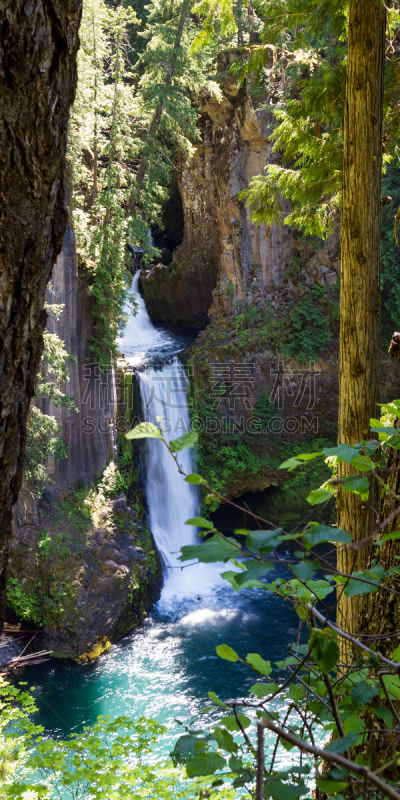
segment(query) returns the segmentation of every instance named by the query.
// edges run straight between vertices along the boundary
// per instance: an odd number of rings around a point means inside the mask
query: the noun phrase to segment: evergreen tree
[[[272,134],[274,155],[264,174],[255,177],[243,195],[247,206],[251,206],[253,222],[271,224],[281,218],[288,226],[294,226],[308,234],[324,238],[332,231],[341,202],[343,151],[343,119],[345,104],[345,86],[348,20],[348,4],[342,0],[321,3],[316,0],[302,0],[298,3],[291,0],[261,0],[257,7],[264,20],[261,45],[254,47],[244,67],[240,69],[242,80],[248,77],[259,82],[263,79],[270,92],[269,108],[278,122]],[[399,82],[397,76],[397,59],[393,51],[392,59],[386,61],[384,105],[384,163],[396,157],[398,145]],[[399,11],[393,8],[388,16],[388,36],[393,37],[398,29],[400,20]],[[283,215],[279,196],[290,201],[290,210]]]
[[[196,126],[198,110],[193,103],[193,98],[205,91],[220,98],[221,94],[216,81],[209,78],[210,62],[215,54],[209,50],[195,49],[191,46],[198,30],[193,19],[194,3],[190,0],[152,0],[148,8],[149,12],[147,23],[143,36],[149,42],[138,63],[138,69],[141,73],[138,90],[146,132],[140,152],[140,160],[137,173],[133,204],[139,203],[142,208],[147,209],[149,205],[148,193],[154,183],[157,174],[167,179],[177,159],[188,162],[193,152],[192,144],[199,136]]]
[[[78,60],[78,87],[76,101],[71,114],[69,141],[69,156],[71,168],[72,194],[71,207],[79,254],[84,261],[91,280],[92,308],[94,327],[92,350],[94,357],[103,363],[109,363],[111,358],[116,355],[116,335],[124,320],[123,308],[127,290],[127,279],[125,266],[126,244],[130,221],[126,210],[134,179],[134,161],[140,141],[135,126],[136,111],[134,89],[126,79],[129,54],[128,27],[136,22],[135,12],[120,5],[115,9],[108,8],[104,0],[85,0],[81,31],[82,44]]]
[[[94,357],[105,364],[117,354],[116,337],[125,320],[123,309],[127,293],[126,241],[152,254],[148,233],[150,224],[160,224],[162,207],[168,195],[167,187],[177,159],[188,161],[193,152],[192,142],[198,138],[196,124],[198,112],[191,98],[205,89],[221,96],[217,83],[207,79],[207,66],[211,57],[209,53],[193,53],[190,48],[197,29],[190,13],[193,4],[188,0],[156,0],[148,6],[147,26],[141,37],[148,43],[138,60],[130,45],[129,30],[138,22],[134,11],[121,5],[110,9],[103,0],[85,0],[81,32],[82,46],[78,61],[78,91],[70,122],[69,152],[72,187],[71,209],[79,253],[89,274],[93,301],[94,334],[92,348]]]

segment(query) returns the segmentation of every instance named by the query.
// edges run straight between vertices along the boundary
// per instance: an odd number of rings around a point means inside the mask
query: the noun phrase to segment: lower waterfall
[[[192,582],[189,574],[187,586],[184,573],[190,573],[192,568],[182,570],[182,564],[178,560],[180,548],[185,544],[193,544],[196,540],[196,528],[185,524],[186,520],[199,515],[199,498],[197,488],[187,483],[179,472],[167,447],[161,442],[155,439],[148,439],[146,443],[144,455],[145,471],[145,489],[149,512],[149,524],[163,561],[165,577],[164,597],[167,589],[173,594],[177,591],[185,594]],[[190,423],[187,401],[187,379],[182,365],[176,357],[172,363],[163,365],[160,369],[149,368],[138,374],[144,419],[157,425],[157,417],[161,419],[162,428],[166,439],[176,438],[189,430]],[[190,450],[184,450],[179,453],[179,463],[186,475],[194,471],[193,457]]]
[[[194,597],[222,582],[220,576],[222,565],[214,564],[183,564],[178,559],[182,545],[196,544],[196,528],[185,524],[186,520],[200,515],[200,500],[198,488],[185,482],[165,444],[155,439],[147,439],[143,447],[143,457],[145,476],[145,491],[149,513],[149,525],[162,559],[164,572],[164,583],[160,603],[165,610],[178,599]],[[162,430],[167,441],[187,433],[190,428],[190,418],[187,398],[188,382],[184,367],[176,355],[170,356],[170,343],[177,340],[168,332],[154,327],[148,315],[144,300],[138,294],[139,270],[133,279],[131,291],[137,293],[138,313],[132,316],[121,341],[126,360],[134,367],[139,367],[137,374],[140,390],[143,420],[157,424],[157,418],[161,420]],[[179,452],[178,461],[185,475],[195,471],[193,451],[189,449]],[[156,358],[159,364],[148,365],[149,353],[151,354],[150,362]]]

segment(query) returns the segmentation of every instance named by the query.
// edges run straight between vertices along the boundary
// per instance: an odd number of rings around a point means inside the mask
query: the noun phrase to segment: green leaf
[[[194,752],[195,737],[191,735],[185,734],[179,738],[175,745],[173,753],[178,756],[182,757],[183,760],[186,760],[188,756],[193,756]]]
[[[188,519],[185,523],[185,524],[193,526],[200,527],[208,529],[214,529],[214,527],[213,523],[201,517],[196,517],[194,518]]]
[[[229,716],[221,718],[220,723],[225,726],[228,730],[232,731],[236,731],[240,730],[234,715],[229,715]],[[237,717],[245,730],[251,724],[251,720],[247,717],[241,713],[237,713]]]
[[[303,794],[307,794],[308,792],[307,788],[303,785],[304,786],[294,786],[293,784],[287,785],[283,783],[279,780],[277,780],[268,785],[268,791],[272,796],[276,800],[294,800],[294,797],[298,797]]]
[[[220,748],[230,753],[236,753],[238,749],[238,745],[234,741],[232,736],[230,732],[224,728],[216,727],[213,733],[213,737],[217,743]]]
[[[323,672],[328,673],[335,667],[339,659],[340,653],[338,644],[332,633],[329,629],[323,630],[314,628],[310,638],[310,645],[316,662]]]
[[[368,584],[361,581],[350,579],[347,585],[344,589],[344,593],[346,597],[361,595],[368,593],[372,593],[376,592],[380,585],[377,581],[376,587],[372,586],[369,582]],[[372,576],[366,572],[361,571],[353,573],[356,577],[365,578],[370,581]]]
[[[190,430],[189,432],[174,440],[171,440],[169,444],[170,450],[173,452],[178,452],[190,448],[196,444],[198,440],[198,434],[195,430]]]
[[[229,759],[229,766],[232,772],[236,772],[236,773],[243,768],[243,764],[242,759],[233,756]]]
[[[390,697],[392,698],[395,697],[400,700],[400,683],[399,676],[395,675],[385,675],[381,677],[383,677],[383,681]]]
[[[225,707],[225,704],[221,701],[220,701],[215,692],[211,691],[209,691],[208,694],[209,698],[215,703],[220,706]]]
[[[275,683],[265,684],[258,682],[251,686],[249,691],[260,699],[267,696],[272,694],[280,688]]]
[[[306,547],[310,548],[311,547],[322,542],[343,543],[348,543],[352,541],[350,534],[339,528],[334,528],[320,524],[312,526],[312,530],[307,532],[304,537]]]
[[[341,792],[347,786],[347,782],[341,781],[336,781],[330,780],[322,779],[317,781],[317,785],[324,795],[328,796],[337,794]]]
[[[374,463],[370,457],[365,455],[360,455],[351,461],[351,465],[360,472],[365,472],[369,471],[374,468]]]
[[[151,438],[162,438],[162,433],[160,429],[156,426],[150,422],[142,422],[133,429],[125,434],[125,438],[130,440],[134,439]]]
[[[296,458],[298,457],[293,457],[283,462],[279,467],[279,469],[287,469],[292,470],[302,464],[303,463]]]
[[[358,734],[354,733],[349,733],[344,737],[330,741],[328,745],[323,749],[333,752],[337,754],[342,754],[347,750],[354,746],[358,738]]]
[[[376,428],[380,429],[384,427],[384,425],[381,421],[376,418],[370,418],[369,422],[371,427],[371,429],[373,425],[375,429]],[[376,404],[379,405],[381,404]]]
[[[388,730],[391,730],[393,727],[393,714],[388,708],[382,707],[380,708],[371,708],[372,712],[380,719],[383,719]]]
[[[291,569],[298,579],[304,581],[310,580],[318,569],[319,567],[319,562],[303,561],[296,565],[292,565]]]
[[[399,430],[396,428],[389,426],[379,426],[375,427],[371,427],[371,431],[374,432],[383,433],[389,435],[399,435]]]
[[[400,646],[399,646],[393,651],[392,655],[392,659],[396,661],[400,660]]]
[[[225,645],[220,645],[216,647],[216,652],[220,658],[228,661],[235,662],[239,659],[238,654],[230,647],[224,644]]]
[[[359,450],[352,446],[348,444],[341,444],[337,446],[332,448],[324,448],[323,452],[326,457],[332,456],[336,456],[341,462],[350,463],[355,457],[359,455]]]
[[[363,734],[366,728],[365,722],[357,716],[351,714],[343,720],[343,727],[345,734],[354,733],[359,734]],[[359,738],[355,744],[360,744],[362,741],[362,737],[359,736]]]
[[[229,560],[232,556],[237,555],[239,547],[234,539],[225,539],[217,534],[201,544],[184,546],[181,549],[181,555],[178,560],[184,561],[197,558],[201,563],[209,563]]]
[[[347,493],[351,492],[357,494],[364,495],[369,492],[369,481],[367,477],[363,477],[358,475],[352,475],[344,477],[341,482],[343,487],[343,490]]]
[[[375,696],[379,694],[379,690],[378,687],[369,684],[362,680],[356,683],[351,689],[350,693],[351,699],[354,705],[360,707],[370,702]]]
[[[187,475],[184,480],[188,483],[194,485],[200,485],[206,483],[205,479],[201,476],[195,473],[190,473],[192,474]]]
[[[312,490],[309,494],[306,499],[309,504],[313,506],[324,502],[332,498],[333,494],[329,490],[321,488],[317,488],[319,489]]]
[[[189,778],[198,776],[214,774],[217,770],[223,769],[225,765],[225,761],[223,757],[217,753],[214,752],[210,753],[205,753],[193,756],[186,762],[186,771]]]
[[[246,546],[249,551],[257,555],[266,554],[272,551],[279,545],[281,540],[279,535],[282,531],[282,527],[272,531],[249,531],[247,537]]]
[[[239,585],[236,580],[241,573],[232,571],[227,571],[222,573],[221,574],[221,578],[228,581],[231,585],[234,590],[239,592],[244,588],[257,588],[261,589],[265,588],[263,583],[256,579],[247,580],[246,582]]]
[[[323,451],[317,451],[319,452],[308,453],[296,455],[296,457],[295,458],[302,461],[307,462],[323,455],[324,455]]]
[[[400,539],[400,531],[394,531],[394,532],[383,535],[380,541],[383,545],[386,541]]]
[[[238,586],[242,586],[249,581],[259,578],[275,568],[273,562],[260,562],[252,559],[242,562],[242,565],[246,567],[245,571],[236,575],[236,582]]]
[[[265,661],[259,654],[253,653],[249,653],[246,657],[246,661],[253,666],[253,668],[261,674],[267,676],[272,672],[271,661]]]

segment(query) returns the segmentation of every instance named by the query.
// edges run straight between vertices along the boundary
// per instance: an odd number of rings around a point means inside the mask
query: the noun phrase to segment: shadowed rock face
[[[8,542],[11,531],[12,506],[16,502],[22,479],[24,453],[26,445],[26,423],[42,348],[42,333],[46,323],[46,315],[43,309],[46,287],[55,258],[60,251],[67,221],[65,156],[69,111],[74,98],[77,77],[76,55],[79,44],[78,32],[82,5],[82,0],[37,0],[33,3],[26,0],[15,0],[0,4],[0,189],[2,216],[0,243],[0,474],[0,629],[2,628],[5,605],[5,582]]]
[[[79,478],[87,483],[93,480],[115,456],[116,448],[115,420],[116,414],[116,380],[114,366],[109,364],[103,376],[98,364],[94,364],[90,352],[90,342],[93,332],[87,277],[78,269],[74,230],[69,222],[65,235],[62,250],[53,269],[52,288],[45,297],[49,303],[64,304],[64,309],[58,322],[50,313],[47,328],[52,333],[57,333],[65,345],[67,352],[76,358],[76,363],[68,365],[70,380],[66,387],[67,393],[75,398],[79,413],[54,408],[52,403],[44,403],[42,409],[46,413],[53,414],[62,428],[62,435],[69,449],[69,457],[55,464],[50,463],[50,477],[60,489],[68,488]]]

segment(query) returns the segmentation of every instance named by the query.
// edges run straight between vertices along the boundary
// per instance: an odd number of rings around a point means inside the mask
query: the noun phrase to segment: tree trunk
[[[339,442],[353,443],[368,436],[370,417],[376,416],[379,384],[380,274],[381,196],[383,101],[386,11],[382,0],[352,0],[350,8],[344,129],[343,189],[341,235]],[[368,502],[363,502],[360,496],[340,490],[338,498],[338,525],[349,532],[356,541],[372,533],[378,513],[378,487],[372,485]],[[357,596],[346,600],[339,593],[338,624],[350,632],[355,631],[361,604]],[[368,548],[356,552],[344,547],[338,553],[338,568],[348,573],[355,569],[364,569],[368,559]],[[352,472],[352,468],[343,463],[339,473],[341,477]]]
[[[42,335],[47,316],[43,309],[46,288],[54,260],[60,251],[67,220],[65,155],[69,110],[74,97],[76,82],[76,59],[82,0],[0,0],[0,187],[1,209],[0,250],[1,278],[0,303],[0,631],[4,622],[6,564],[13,506],[21,486],[26,439],[26,423],[42,350]]]

